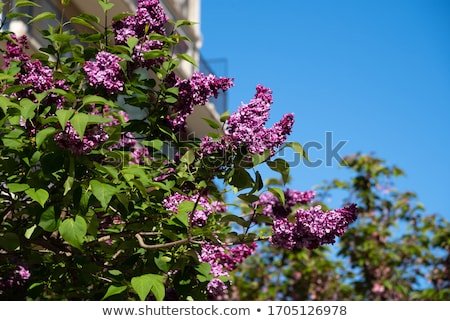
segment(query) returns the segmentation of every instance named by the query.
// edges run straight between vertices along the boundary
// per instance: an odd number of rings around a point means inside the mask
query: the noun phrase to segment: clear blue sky
[[[440,213],[450,219],[450,18],[450,0],[285,0],[279,1],[257,0],[202,0],[201,28],[203,35],[202,55],[207,59],[227,59],[227,76],[235,78],[235,86],[228,93],[228,109],[234,111],[242,102],[246,103],[253,97],[257,83],[272,88],[274,97],[271,120],[275,122],[285,113],[294,112],[296,121],[291,139],[303,144],[314,141],[325,146],[325,132],[333,132],[333,145],[342,139],[349,142],[340,150],[343,155],[357,152],[372,153],[405,170],[408,177],[398,180],[398,189],[415,191],[428,212]],[[291,188],[308,189],[324,180],[345,176],[346,171],[333,164],[310,169],[301,164],[290,169],[294,177]],[[325,159],[324,150],[311,153],[312,159]]]

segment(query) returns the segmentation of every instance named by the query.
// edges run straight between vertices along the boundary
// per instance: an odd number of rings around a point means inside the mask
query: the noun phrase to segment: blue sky
[[[408,176],[397,181],[397,189],[414,191],[430,213],[440,213],[450,220],[449,200],[450,192],[450,74],[450,0],[366,0],[287,0],[279,1],[257,0],[203,0],[200,26],[203,34],[202,54],[207,60],[227,59],[227,76],[235,78],[235,87],[228,92],[228,109],[234,111],[242,102],[246,103],[254,96],[256,84],[262,84],[273,89],[274,102],[271,115],[271,122],[279,120],[284,113],[294,112],[296,121],[290,140],[302,143],[317,142],[325,146],[326,132],[332,132],[334,146],[340,141],[348,141],[339,152],[343,155],[357,152],[372,153],[403,169]],[[301,164],[290,169],[293,176],[291,187],[303,190],[335,177],[344,177],[348,172],[341,169],[334,160],[330,166],[322,165],[313,169]],[[311,160],[325,160],[325,150],[311,150]],[[220,76],[225,72],[221,65],[213,64]]]

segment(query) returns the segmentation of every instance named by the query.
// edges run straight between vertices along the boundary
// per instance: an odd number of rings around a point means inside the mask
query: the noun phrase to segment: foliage
[[[266,247],[259,248],[259,255],[255,255],[248,259],[234,275],[232,298],[246,300],[271,300],[275,299],[296,300],[450,300],[450,223],[437,214],[426,214],[423,205],[417,201],[416,195],[410,191],[399,191],[394,188],[394,178],[405,174],[399,167],[386,165],[385,161],[372,155],[357,154],[344,157],[342,165],[353,174],[346,180],[334,180],[320,187],[319,199],[324,201],[336,193],[347,195],[345,202],[357,202],[360,211],[357,223],[351,226],[339,241],[335,252],[322,247],[312,251],[304,249],[297,251],[289,251]]]
[[[207,137],[188,139],[186,120],[192,112],[233,85],[233,80],[195,72],[184,80],[178,73],[180,64],[196,63],[189,55],[178,53],[177,45],[190,40],[179,31],[193,23],[186,21],[170,21],[157,0],[139,0],[136,13],[113,16],[111,25],[88,13],[83,13],[66,21],[58,21],[55,13],[43,12],[33,17],[18,9],[39,5],[33,2],[17,0],[4,19],[22,18],[30,24],[48,20],[49,28],[40,31],[48,45],[36,52],[30,49],[26,37],[2,31],[4,67],[0,70],[0,155],[0,272],[0,295],[2,299],[55,300],[123,300],[204,299],[224,295],[229,284],[229,273],[255,252],[257,242],[277,245],[282,237],[293,238],[296,248],[304,246],[312,248],[333,242],[356,217],[356,205],[332,212],[335,217],[332,222],[316,222],[303,199],[288,198],[282,188],[265,186],[256,167],[266,164],[288,182],[289,168],[287,162],[275,157],[280,148],[290,147],[303,154],[300,143],[284,143],[292,128],[294,115],[288,114],[270,128],[266,128],[272,97],[270,89],[258,85],[254,98],[235,112],[222,115],[220,121],[206,120],[212,131]],[[270,190],[273,206],[286,205],[283,216],[264,213],[258,198]],[[242,213],[234,213],[235,203],[226,203],[224,195],[232,191],[244,204]],[[98,0],[106,18],[113,4],[106,0]],[[289,225],[290,231],[274,229],[276,221]],[[272,226],[273,230],[263,234],[255,233],[260,226]],[[318,232],[308,229],[306,223],[312,221]],[[70,1],[62,1],[63,7],[70,6]]]

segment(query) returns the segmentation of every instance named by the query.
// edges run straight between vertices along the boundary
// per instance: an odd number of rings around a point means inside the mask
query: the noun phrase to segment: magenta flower
[[[60,132],[55,135],[54,139],[60,147],[64,149],[69,150],[76,155],[84,155],[89,153],[101,144],[108,140],[109,136],[103,129],[101,125],[91,125],[87,127],[84,134],[83,139],[81,139],[79,135],[73,127],[69,121],[68,121],[64,130]]]
[[[217,297],[227,292],[227,286],[223,281],[218,278],[212,278],[207,285],[207,290],[213,297]]]
[[[124,90],[123,72],[119,63],[122,60],[119,57],[104,51],[100,51],[96,56],[95,61],[87,61],[83,68],[87,75],[89,85],[95,88],[104,88],[108,94],[113,94]]]
[[[175,76],[172,76],[169,81],[174,82],[173,87],[178,87],[178,98],[176,103],[172,106],[170,111],[171,115],[167,115],[166,119],[172,129],[177,132],[184,130],[186,126],[186,119],[193,111],[195,105],[205,105],[210,97],[218,98],[219,90],[225,91],[233,86],[233,80],[229,78],[223,77],[218,78],[212,74],[206,75],[200,72],[194,72],[190,78],[182,80]]]
[[[357,208],[356,204],[352,204],[341,209],[332,210],[328,212],[323,212],[320,206],[311,207],[309,210],[301,209],[297,210],[296,215],[296,232],[295,230],[296,247],[300,248],[305,247],[309,249],[313,249],[325,244],[335,244],[335,237],[341,237],[349,225],[357,219]]]
[[[229,276],[229,273],[238,267],[236,266],[241,263],[249,256],[253,254],[256,249],[256,243],[254,242],[249,245],[245,244],[240,244],[230,248],[228,246],[212,244],[202,244],[202,249],[199,258],[200,262],[210,264],[211,268],[210,272],[215,278],[211,280],[207,287],[208,291],[213,295],[221,295],[226,289],[222,283],[214,280],[221,276]]]
[[[271,155],[275,155],[275,149],[282,145],[291,132],[294,121],[293,113],[284,115],[282,119],[270,128],[266,128],[265,126],[269,118],[270,105],[273,103],[271,90],[259,84],[256,88],[256,93],[254,97],[248,104],[244,104],[239,107],[237,112],[234,112],[227,120],[225,124],[226,131],[225,135],[218,141],[208,137],[202,138],[201,147],[201,155],[209,155],[217,153],[221,154],[235,150],[245,150],[252,154],[261,154],[268,149]]]
[[[29,48],[28,40],[26,35],[24,35],[19,38],[14,34],[10,34],[10,37],[15,41],[7,41],[6,48],[6,54],[2,54],[5,62],[5,68],[9,67],[11,60],[22,61],[20,62],[25,62],[30,60],[30,56],[24,51]]]
[[[274,217],[287,217],[292,211],[294,207],[301,204],[305,204],[310,203],[315,196],[315,191],[310,190],[305,192],[294,190],[288,188],[284,192],[285,202],[284,206],[280,201],[275,195],[270,192],[265,192],[259,196],[259,201],[254,205],[261,206],[263,214]]]

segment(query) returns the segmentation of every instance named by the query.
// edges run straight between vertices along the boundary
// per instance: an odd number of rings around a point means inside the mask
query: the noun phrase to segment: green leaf
[[[92,95],[87,95],[83,97],[83,102],[82,104],[83,106],[92,104],[107,105],[113,107],[111,106],[115,106],[115,104],[113,101],[109,100],[108,100],[100,96]]]
[[[21,17],[22,18],[27,18],[31,19],[33,17],[28,14],[19,12],[10,12],[5,15],[7,19],[13,19]]]
[[[74,111],[73,109],[69,110],[61,109],[55,112],[57,116],[59,122],[62,128],[64,129],[68,120],[71,118],[74,113]]]
[[[92,190],[93,195],[99,200],[103,209],[107,209],[108,206],[111,199],[117,191],[116,187],[109,184],[103,183],[97,180],[91,180],[90,183]]]
[[[54,206],[52,206],[48,208],[41,214],[40,220],[38,225],[44,230],[48,232],[52,232],[56,230],[57,228],[57,224],[58,220],[57,220]]]
[[[79,17],[72,17],[70,20],[71,23],[74,24],[78,24],[84,26],[93,30],[97,31],[96,27],[94,26],[90,23],[86,21],[86,20]]]
[[[93,124],[106,123],[111,122],[111,118],[105,117],[98,115],[92,114],[88,114],[88,122],[89,124]]]
[[[221,122],[225,122],[230,116],[230,111],[228,110],[226,111],[220,116],[220,120]]]
[[[270,157],[271,151],[272,150],[266,150],[262,152],[264,153],[258,154],[253,154],[252,157],[252,162],[253,166],[255,166],[265,161]]]
[[[26,6],[31,6],[42,7],[39,5],[34,2],[25,0],[16,0],[15,2],[15,6],[16,8]]]
[[[89,120],[89,115],[82,113],[76,113],[70,120],[71,123],[73,127],[80,137],[80,140],[82,140],[84,135],[85,130]]]
[[[161,150],[161,149],[165,143],[158,139],[154,139],[156,140],[146,141],[147,140],[142,141],[142,145],[150,147],[156,150]]]
[[[75,39],[75,36],[67,34],[62,34],[56,33],[58,34],[51,34],[45,37],[53,42],[58,42],[62,43],[71,41],[71,40]]]
[[[35,22],[38,21],[46,19],[54,19],[56,16],[56,14],[49,12],[42,12],[36,16],[28,22],[30,24]]]
[[[189,165],[193,163],[195,160],[195,155],[193,150],[191,149],[190,149],[181,157],[181,161]]]
[[[178,28],[182,26],[188,26],[197,24],[199,23],[188,20],[177,20],[175,23],[175,28]]]
[[[34,225],[30,227],[26,230],[24,234],[25,238],[30,239],[32,236],[37,227],[37,226],[35,223]]]
[[[11,252],[17,249],[20,245],[20,240],[17,234],[11,232],[7,232],[0,236],[0,248],[1,248],[7,251]]]
[[[255,202],[259,200],[259,197],[253,194],[249,194],[245,193],[246,194],[240,194],[239,193],[238,198],[243,200],[244,201],[250,204]]]
[[[110,285],[106,293],[102,299],[103,300],[104,300],[109,297],[112,296],[119,294],[123,292],[127,289],[127,286],[120,286]]]
[[[64,184],[64,192],[63,196],[67,195],[67,194],[72,188],[74,180],[74,177],[70,176],[68,176]]]
[[[22,192],[30,188],[31,187],[27,184],[15,183],[10,183],[8,184],[7,184],[9,191],[12,193]]]
[[[147,274],[136,277],[131,278],[131,285],[134,290],[138,295],[141,301],[145,300],[150,292],[152,292],[156,299],[156,300],[161,301],[164,299],[165,293],[165,289],[163,281],[164,277],[159,275],[153,274]]]
[[[105,12],[106,12],[110,10],[114,5],[114,3],[108,2],[104,0],[99,0],[98,2],[101,7],[102,7],[104,13]]]
[[[283,159],[279,158],[272,161],[267,161],[267,165],[273,170],[281,174],[282,175],[282,179],[284,183],[287,183],[289,179],[290,167],[288,163]]]
[[[189,224],[188,220],[189,214],[193,212],[195,206],[195,202],[193,201],[182,201],[178,206],[178,212],[176,216],[176,217],[183,225],[187,227]],[[197,205],[197,206],[196,210],[197,209],[203,208]]]
[[[59,227],[59,231],[64,240],[68,242],[68,243],[76,248],[81,249],[82,243],[83,245],[84,238],[87,232],[87,226],[86,222],[82,216],[76,216],[74,220],[73,218],[66,219],[61,223]]]
[[[268,189],[272,194],[278,198],[282,205],[283,204],[284,206],[285,202],[285,197],[284,192],[281,188],[273,187],[269,187]]]
[[[300,143],[296,142],[287,142],[289,143],[285,143],[285,146],[292,148],[295,152],[297,152],[300,156],[305,158],[305,159],[309,161],[309,160],[308,156],[304,150],[302,145]]]
[[[250,222],[246,220],[241,217],[231,214],[222,217],[221,222],[227,224],[231,222],[237,223],[239,225],[243,227],[248,227],[250,224]]]
[[[197,274],[196,277],[198,281],[202,282],[206,282],[210,281],[213,277],[213,274],[210,273],[211,267],[211,265],[210,264],[205,262],[206,263],[201,263],[200,265],[196,267],[196,270],[201,274]]]
[[[206,118],[202,118],[211,128],[216,129],[220,128],[220,125],[216,122],[210,119]]]
[[[128,47],[132,50],[133,50],[135,46],[136,46],[139,41],[139,39],[135,37],[130,37],[126,40]]]
[[[161,251],[159,257],[154,257],[154,261],[158,268],[165,273],[166,273],[170,270],[170,266],[169,262],[171,261],[171,258],[163,255],[165,254],[162,252]]]
[[[146,52],[144,52],[143,56],[145,60],[149,60],[157,58],[164,57],[165,56],[165,52],[162,50],[157,49],[153,49],[153,50]]]
[[[197,63],[194,59],[194,58],[187,54],[178,54],[176,55],[179,59],[184,60],[188,62],[194,66],[197,67]]]
[[[248,172],[245,169],[241,168],[235,168],[234,171],[230,184],[235,187],[239,190],[252,187],[254,182],[252,178]]]
[[[34,188],[30,188],[24,192],[35,201],[39,203],[43,208],[45,204],[49,197],[49,193],[46,190],[42,189],[35,190]]]
[[[54,127],[48,127],[41,130],[36,134],[36,146],[39,148],[49,135],[53,134],[56,130]]]
[[[49,90],[49,92],[57,94],[64,97],[70,102],[74,102],[76,99],[76,95],[75,95],[71,92],[66,91],[62,89],[57,88],[53,88]],[[74,111],[72,110],[71,110],[72,112]]]
[[[29,99],[27,98],[23,98],[20,102],[21,110],[21,114],[22,116],[25,120],[33,118],[35,115],[35,111],[38,106],[38,105]]]

